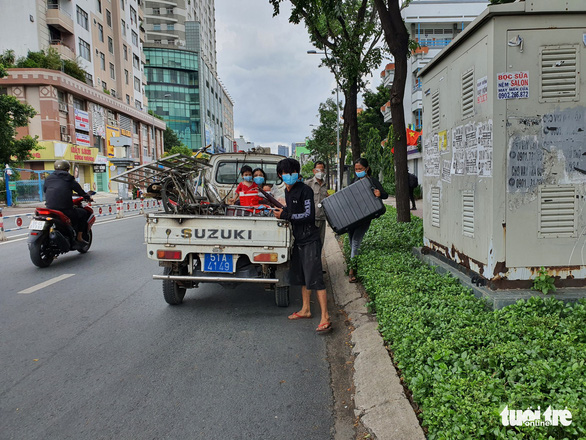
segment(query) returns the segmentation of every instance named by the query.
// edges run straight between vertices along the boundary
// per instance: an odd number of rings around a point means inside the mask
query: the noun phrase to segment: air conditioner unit
[[[69,142],[71,142],[71,136],[69,135],[64,136],[66,137],[66,141]]]
[[[61,125],[60,128],[60,132],[62,136],[67,135],[68,129],[67,131],[67,126],[65,126]]]
[[[59,106],[59,111],[67,113],[68,111],[68,107],[66,103],[61,103],[60,101]]]

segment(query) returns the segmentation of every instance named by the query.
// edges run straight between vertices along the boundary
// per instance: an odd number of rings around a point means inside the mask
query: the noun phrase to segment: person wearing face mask
[[[354,163],[355,178],[352,179],[351,184],[363,178],[369,178],[374,188],[373,192],[376,197],[383,199],[387,199],[388,195],[378,180],[371,175],[372,173],[366,158],[360,158]],[[370,225],[370,219],[352,229],[348,230],[348,232],[351,248],[351,259],[358,255],[361,243]],[[354,283],[357,281],[355,271],[352,267],[349,271],[349,282]]]
[[[253,174],[252,169],[249,165],[244,165],[241,169],[240,173],[243,179],[238,185],[235,192],[235,197],[228,201],[231,204],[236,204],[242,196],[255,196],[255,194],[258,200],[258,186],[253,180]],[[246,206],[254,206],[249,202],[249,198],[247,197]]]
[[[320,203],[328,196],[327,189],[327,185],[325,179],[325,164],[321,161],[316,161],[314,167],[313,172],[314,176],[305,182],[314,192],[314,203],[316,212],[315,217],[316,226],[319,228],[320,234],[321,246],[323,249],[326,227],[326,219],[324,210]]]
[[[327,307],[327,298],[326,289],[323,277],[321,259],[321,247],[318,228],[315,223],[315,215],[314,194],[310,187],[299,180],[300,163],[291,157],[280,161],[277,165],[277,173],[286,185],[286,209],[274,209],[275,217],[289,221],[291,225],[294,241],[290,265],[290,277],[291,285],[302,285],[302,306],[301,310],[290,315],[287,319],[292,320],[308,319],[312,318],[310,302],[312,289],[316,291],[321,313],[320,323],[316,329],[317,334],[331,332],[332,326]]]

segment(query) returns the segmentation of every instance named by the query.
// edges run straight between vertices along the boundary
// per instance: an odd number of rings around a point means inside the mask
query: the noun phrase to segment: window
[[[141,83],[140,79],[135,76],[134,79],[134,89],[139,92],[141,91]]]
[[[124,10],[125,10],[125,1],[127,0],[121,0],[121,9]]]
[[[240,162],[224,161],[226,162],[219,162],[217,167],[216,176],[216,181],[220,184],[232,184],[239,179],[239,169],[246,163]],[[282,181],[277,177],[276,167],[276,163],[265,163],[263,162],[251,163],[247,160],[246,164],[251,166],[253,169],[258,168],[262,168],[265,172],[267,176],[267,183],[273,184]]]
[[[111,89],[111,95],[114,97],[116,97],[116,91],[115,89]]]
[[[129,106],[130,104],[130,97],[127,93],[126,97],[126,101]]]
[[[162,42],[163,41],[159,39],[155,39],[154,42],[156,44],[161,44]]]
[[[138,70],[140,70],[140,60],[138,56],[139,55],[133,54],[133,67],[137,69]]]
[[[131,6],[130,9],[131,26],[132,24],[133,26],[136,24],[137,24],[137,13],[135,9]]]
[[[122,32],[123,36],[126,36],[126,25],[125,20],[121,20],[121,24]]]
[[[153,24],[153,30],[156,31],[160,31],[161,29],[161,24],[159,23],[155,23],[157,24]]]
[[[106,9],[106,17],[107,25],[110,27],[112,27],[112,18],[111,13],[110,11]]]
[[[167,24],[167,30],[174,30],[174,24]]]
[[[103,26],[100,24],[98,24],[98,30],[99,40],[102,42],[104,42],[104,35]]]
[[[140,101],[136,100],[135,101],[135,107],[140,110],[142,110],[142,105]]]
[[[133,132],[134,134],[138,134],[139,132],[139,126],[138,122],[134,121],[133,122]]]
[[[136,46],[138,46],[138,34],[134,31],[132,31],[132,43]]]
[[[97,0],[97,10],[101,15],[102,11],[102,5],[101,0]]]
[[[113,54],[114,53],[113,40],[111,37],[108,37],[108,49],[111,54]]]
[[[160,15],[160,8],[153,8],[153,15]]]
[[[79,54],[80,56],[88,61],[91,61],[91,52],[89,43],[80,38],[79,39]]]
[[[172,15],[174,11],[174,8],[173,7],[169,8],[169,6],[166,10],[166,11],[168,15]]]
[[[104,72],[106,69],[105,58],[105,54],[101,52],[100,51],[99,57],[100,55],[100,62],[101,68]]]
[[[107,83],[104,81],[102,81],[102,87],[104,91],[107,91],[108,90]]]
[[[110,71],[110,77],[113,79],[115,79],[115,72],[114,65],[111,63],[109,63]]]
[[[84,111],[86,110],[86,103],[84,100],[74,97],[73,98],[73,105],[74,109],[76,109]]]
[[[124,60],[128,60],[128,50],[126,45],[123,45],[123,48]]]
[[[86,83],[92,86],[93,88],[93,76],[90,74],[86,72],[85,71]]]
[[[84,29],[89,30],[89,25],[88,16],[87,12],[86,12],[78,6],[77,7],[77,23],[84,28]]]
[[[125,84],[129,85],[129,74],[128,70],[125,69],[124,71],[125,79]]]

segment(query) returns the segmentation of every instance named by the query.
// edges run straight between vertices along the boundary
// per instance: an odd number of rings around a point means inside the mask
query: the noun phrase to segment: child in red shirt
[[[241,196],[246,196],[248,193],[252,196],[256,195],[258,199],[258,188],[257,184],[253,182],[252,168],[248,165],[244,165],[241,169],[240,173],[243,179],[237,186],[234,198],[230,200],[230,204],[235,204],[239,200]],[[246,202],[246,206],[252,206],[247,203]]]

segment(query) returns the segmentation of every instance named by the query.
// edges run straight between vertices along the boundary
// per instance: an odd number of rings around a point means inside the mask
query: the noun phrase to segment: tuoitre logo
[[[569,426],[572,422],[572,414],[567,408],[560,410],[552,409],[550,405],[542,415],[540,406],[535,411],[531,407],[525,410],[509,410],[507,405],[500,414],[501,416],[502,425],[507,426]]]
[[[188,239],[192,238],[201,239],[221,239],[252,240],[252,230],[224,229],[193,229],[185,228],[181,230],[181,237]]]

